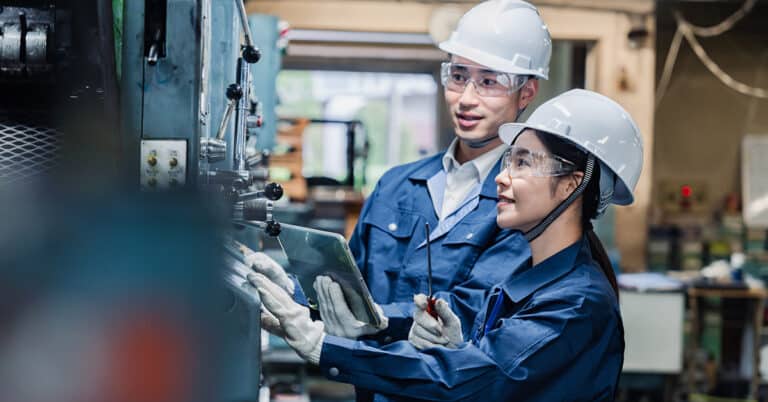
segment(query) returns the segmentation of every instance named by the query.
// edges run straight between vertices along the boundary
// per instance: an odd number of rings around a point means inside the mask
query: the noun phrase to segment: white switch
[[[187,144],[186,140],[141,140],[140,163],[140,181],[142,190],[164,190],[184,186],[186,180]]]

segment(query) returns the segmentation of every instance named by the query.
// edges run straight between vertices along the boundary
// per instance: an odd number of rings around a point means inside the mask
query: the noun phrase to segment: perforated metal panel
[[[43,119],[38,116],[10,117],[0,115],[0,186],[12,183],[23,182],[50,170],[58,163],[62,139],[61,133],[54,129],[41,123]]]

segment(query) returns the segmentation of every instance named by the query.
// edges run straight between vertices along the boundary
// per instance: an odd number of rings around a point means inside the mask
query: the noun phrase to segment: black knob
[[[231,100],[237,100],[241,99],[243,95],[243,91],[239,84],[231,84],[227,87],[226,92],[226,97]]]
[[[267,198],[273,201],[279,200],[283,195],[284,191],[281,185],[277,183],[272,182],[267,184],[264,189],[264,193]]]
[[[245,46],[242,53],[242,56],[245,61],[250,64],[256,63],[260,60],[261,54],[259,50],[252,46]]]
[[[267,234],[273,237],[275,237],[279,235],[281,231],[281,227],[279,223],[277,221],[271,220],[273,221],[268,221],[265,230]]]

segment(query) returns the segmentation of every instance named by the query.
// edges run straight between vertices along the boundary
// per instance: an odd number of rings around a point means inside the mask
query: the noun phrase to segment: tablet
[[[380,319],[374,307],[374,302],[352,255],[345,238],[339,234],[310,228],[281,223],[281,232],[277,237],[289,263],[284,267],[286,271],[295,275],[311,307],[317,309],[317,296],[313,286],[316,277],[321,275],[328,276],[338,283],[344,292],[348,305],[356,317],[361,321],[379,327]]]

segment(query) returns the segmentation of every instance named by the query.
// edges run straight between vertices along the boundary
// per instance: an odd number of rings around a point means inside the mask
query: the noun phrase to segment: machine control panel
[[[187,144],[186,140],[141,140],[140,165],[140,176],[141,188],[146,191],[167,190],[183,187],[186,182]]]

